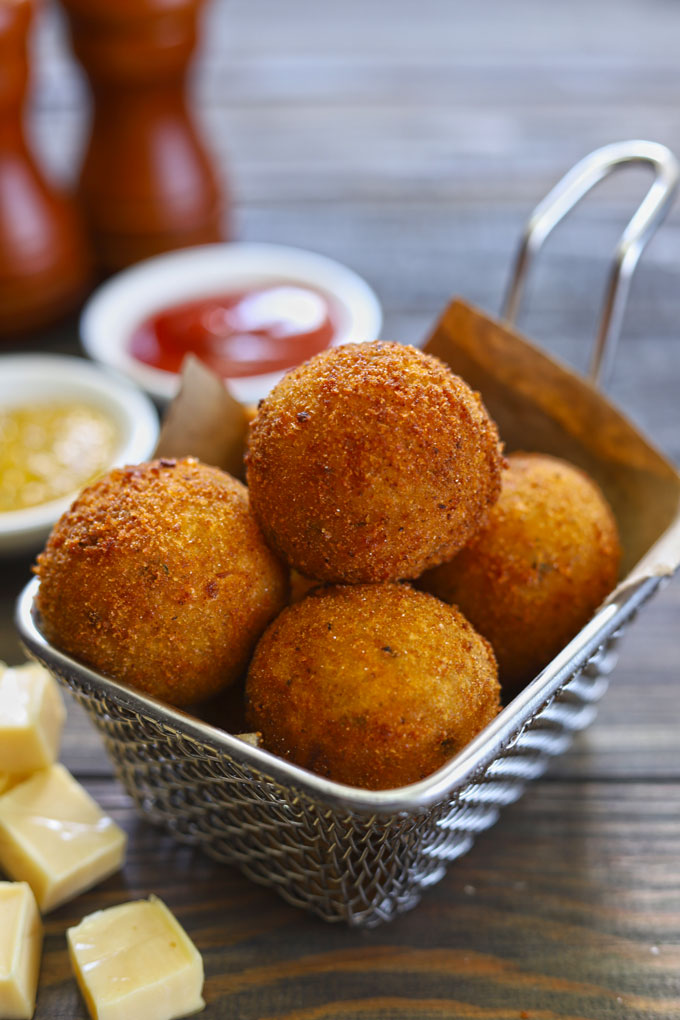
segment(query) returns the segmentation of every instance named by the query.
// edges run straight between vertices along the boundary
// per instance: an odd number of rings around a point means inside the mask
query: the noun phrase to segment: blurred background
[[[589,151],[609,141],[638,136],[662,142],[680,152],[680,77],[677,66],[680,8],[663,0],[580,0],[548,7],[537,0],[419,0],[350,0],[334,5],[305,0],[213,0],[204,10],[202,42],[191,85],[196,112],[221,177],[232,194],[232,230],[234,238],[289,243],[323,252],[351,265],[374,286],[385,309],[384,337],[419,344],[451,295],[460,294],[491,312],[498,311],[518,233],[530,210],[564,171]],[[546,346],[585,368],[603,292],[607,259],[629,214],[648,186],[648,174],[630,169],[592,194],[551,241],[532,280],[524,328]],[[644,256],[633,288],[619,355],[621,363],[643,360],[645,371],[616,371],[611,392],[676,458],[680,453],[680,433],[673,413],[678,376],[667,368],[679,362],[680,258],[678,207]],[[88,94],[83,76],[71,56],[59,12],[48,2],[37,20],[29,127],[36,151],[56,179],[72,183],[87,129]],[[38,338],[37,346],[69,347],[68,337]]]

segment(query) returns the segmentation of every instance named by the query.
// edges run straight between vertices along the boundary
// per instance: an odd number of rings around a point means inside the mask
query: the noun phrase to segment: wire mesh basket
[[[251,880],[275,888],[288,902],[312,911],[324,919],[371,928],[416,905],[424,889],[442,879],[449,863],[471,848],[475,835],[495,823],[501,807],[518,799],[528,781],[542,775],[551,759],[568,748],[573,734],[591,723],[616,660],[616,643],[622,630],[680,561],[680,476],[640,437],[664,488],[664,506],[634,553],[632,570],[592,619],[527,688],[453,760],[437,772],[412,786],[376,792],[346,787],[313,774],[221,730],[130,689],[74,661],[45,640],[34,605],[38,580],[29,582],[17,605],[17,623],[25,648],[69,689],[89,714],[102,737],[117,774],[143,817],[170,830],[179,841],[196,845],[218,860],[239,867]],[[651,163],[658,176],[623,236],[610,282],[593,368],[597,378],[619,328],[627,284],[642,247],[669,206],[679,175],[674,157],[662,146],[638,142],[605,147],[583,160],[552,191],[528,222],[506,307],[509,318],[516,313],[530,258],[552,227],[591,186],[617,166],[632,162]],[[566,371],[541,355],[559,379]]]

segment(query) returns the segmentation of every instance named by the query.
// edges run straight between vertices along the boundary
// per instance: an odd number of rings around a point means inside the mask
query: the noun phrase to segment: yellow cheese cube
[[[35,774],[0,797],[0,866],[11,878],[28,882],[43,913],[53,909],[101,881],[121,867],[125,851],[126,837],[122,830],[102,812],[97,804],[63,766],[57,764]]]
[[[31,775],[11,774],[0,771],[0,795],[8,791],[18,784],[28,778]]]
[[[28,663],[19,667],[9,668],[0,663],[0,772],[11,774],[29,773],[50,766],[58,756],[61,733],[65,717],[65,708],[56,683],[45,669],[37,664]]]
[[[43,935],[42,926],[34,896],[29,886],[25,883],[0,882],[0,1016],[5,1020],[30,1020],[34,1013]]]
[[[67,932],[70,957],[76,978],[93,1020],[173,1020],[200,1011],[205,1005],[201,995],[204,979],[202,958],[191,940],[162,901],[153,896],[147,901],[135,901],[95,912]]]

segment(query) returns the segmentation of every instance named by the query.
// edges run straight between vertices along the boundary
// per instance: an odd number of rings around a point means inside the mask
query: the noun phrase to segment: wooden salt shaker
[[[78,193],[101,269],[109,272],[165,250],[219,240],[223,202],[212,164],[199,138],[187,106],[185,88],[188,65],[197,40],[197,22],[202,0],[61,0],[69,16],[73,49],[89,76],[94,104],[91,133],[81,172]]]
[[[47,183],[28,148],[23,126],[23,110],[29,78],[27,43],[33,8],[32,0],[0,1],[0,337],[9,337],[50,324],[75,307],[84,292],[89,272],[89,258],[83,229],[73,206]]]

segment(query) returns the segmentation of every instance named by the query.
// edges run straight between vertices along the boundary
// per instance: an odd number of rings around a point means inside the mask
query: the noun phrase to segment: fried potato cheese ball
[[[597,485],[579,469],[557,458],[539,454],[516,453],[509,456],[500,498],[491,511],[487,523],[452,561],[424,574],[418,584],[447,602],[455,603],[492,645],[498,660],[501,683],[505,696],[512,695],[533,678],[584,625],[616,583],[620,558],[620,546],[615,518]]]
[[[393,788],[420,780],[446,763],[494,717],[500,705],[495,658],[488,642],[479,636],[458,610],[408,586],[387,584],[315,588],[306,598],[283,611],[262,636],[250,666],[246,687],[246,716],[248,725],[261,732],[264,747],[318,774],[349,785],[373,789]]]
[[[268,548],[249,510],[246,488],[226,473],[189,458],[177,461],[165,460],[114,470],[86,489],[55,526],[44,551],[38,558],[39,589],[38,602],[44,634],[53,644],[98,670],[172,704],[182,707],[214,694],[242,675],[259,635],[287,601],[288,572]]]
[[[436,358],[401,344],[377,342],[330,348],[287,374],[262,403],[250,430],[247,473],[252,509],[270,545],[303,575],[321,580],[350,583],[371,582],[413,577],[456,553],[479,527],[500,492],[501,456],[497,431],[478,395]]]

